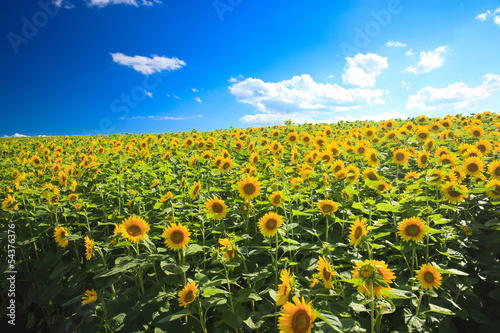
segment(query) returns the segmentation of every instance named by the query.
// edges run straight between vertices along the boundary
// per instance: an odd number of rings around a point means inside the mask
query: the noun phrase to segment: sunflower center
[[[334,169],[335,173],[336,173],[342,169],[343,168],[339,165],[335,166]]]
[[[419,235],[421,231],[421,228],[417,225],[413,224],[409,224],[405,229],[405,233],[411,237],[415,237]]]
[[[455,198],[461,196],[461,193],[455,190],[454,187],[451,187],[448,191],[448,195]]]
[[[481,132],[478,130],[474,130],[473,132],[474,136],[476,136],[477,137],[481,135]]]
[[[281,197],[279,196],[274,197],[274,200],[273,200],[275,204],[280,204],[281,202]]]
[[[178,244],[182,243],[184,239],[184,234],[180,231],[174,231],[171,236],[171,239],[173,243]]]
[[[475,172],[479,170],[479,166],[475,163],[470,163],[467,167],[468,171],[473,172]]]
[[[256,188],[254,184],[248,183],[243,186],[243,190],[245,194],[250,195],[256,192]]]
[[[66,232],[65,231],[61,231],[61,235],[60,233],[62,239],[63,238],[66,236]]]
[[[277,226],[277,222],[276,220],[271,218],[272,219],[268,219],[265,224],[266,225],[266,229],[270,230],[274,230]]]
[[[223,212],[223,207],[220,203],[216,202],[215,201],[212,205],[212,210],[213,212],[218,214]]]
[[[325,280],[328,281],[330,280],[331,274],[327,269],[326,266],[324,269],[323,267],[322,273]]]
[[[363,147],[359,147],[358,149],[358,153],[361,154],[363,154],[365,152],[365,148]]]
[[[425,282],[430,284],[434,282],[435,278],[433,273],[431,272],[425,272],[423,276],[423,278]]]
[[[327,204],[323,206],[323,211],[326,212],[331,212],[333,209],[334,208],[330,205]]]
[[[184,299],[185,303],[189,303],[193,301],[195,297],[195,296],[192,290],[189,290],[186,294]]]
[[[495,189],[490,192],[492,195],[496,196],[500,195],[500,185],[495,185]]]
[[[380,184],[379,186],[378,184],[378,190],[381,191],[385,190],[385,188],[384,184]]]
[[[355,239],[359,239],[362,235],[362,229],[359,225],[358,228],[357,226],[354,232],[354,237]]]
[[[373,132],[371,131],[367,131],[367,136],[370,136],[368,137],[373,136]]]
[[[222,168],[224,169],[228,169],[230,165],[229,164],[228,162],[227,162],[223,164]]]
[[[127,233],[131,236],[136,236],[140,234],[141,233],[141,229],[140,227],[136,225],[132,225],[127,228]]]
[[[294,142],[298,139],[294,136],[290,136],[289,140],[292,142]]]
[[[419,133],[419,137],[422,139],[424,139],[428,136],[427,135],[424,131],[423,133]]]
[[[363,265],[365,266],[361,267],[360,272],[361,276],[366,279],[372,276],[374,272],[372,267],[369,265]]]
[[[301,309],[294,314],[292,320],[292,326],[293,332],[300,333],[302,333],[307,332],[310,326],[310,317],[306,311]]]
[[[375,154],[371,154],[370,156],[370,160],[374,162],[378,162],[376,161],[378,160],[376,155]]]
[[[497,175],[495,176],[500,176],[500,166],[498,167],[496,167],[493,172],[493,174]]]
[[[397,153],[396,155],[396,159],[399,161],[403,161],[405,158],[405,157],[404,153]]]
[[[368,179],[374,181],[372,180],[377,180],[377,176],[372,172],[371,172],[367,174],[367,177]]]

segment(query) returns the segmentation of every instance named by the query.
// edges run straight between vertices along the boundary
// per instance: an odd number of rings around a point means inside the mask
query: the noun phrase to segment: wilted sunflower
[[[491,179],[495,179],[500,180],[500,160],[496,160],[496,161],[491,162],[489,166],[488,171],[491,176]]]
[[[482,160],[480,158],[476,157],[472,157],[465,159],[465,160],[463,164],[463,169],[466,174],[473,176],[478,176],[482,174],[484,168],[484,164]]]
[[[279,215],[273,212],[270,212],[266,214],[259,220],[259,228],[262,235],[266,237],[274,237],[279,227],[283,224],[283,220],[282,219]]]
[[[484,186],[487,188],[492,188],[488,190],[487,189],[486,193],[488,197],[492,199],[496,199],[500,198],[500,180],[498,179],[492,179]]]
[[[64,238],[69,235],[69,233],[65,228],[61,227],[55,227],[54,232],[54,237],[59,246],[60,246],[63,248],[67,246],[69,242]]]
[[[371,290],[373,288],[373,295],[380,299],[382,296],[382,290],[386,290],[390,291],[392,289],[389,285],[396,276],[394,275],[393,270],[388,268],[386,262],[374,260],[371,261],[367,259],[363,262],[356,262],[355,268],[352,272],[352,279],[360,279],[364,280],[364,284],[356,284],[358,292],[365,294],[366,297],[372,297]],[[386,287],[377,283],[376,280],[383,282],[379,279],[383,279],[387,285]],[[373,282],[373,287],[370,286]]]
[[[221,250],[223,253],[223,257],[227,259],[224,260],[227,262],[231,259],[235,257],[235,252],[233,246],[233,245],[229,239],[225,238],[223,239],[219,239],[219,241],[218,241],[221,246]]]
[[[407,163],[408,163],[409,158],[409,154],[403,149],[398,149],[393,152],[393,162],[399,165],[403,165]]]
[[[86,290],[83,297],[82,296],[82,300],[81,304],[84,305],[97,301],[98,297],[96,292],[93,288],[92,290]]]
[[[322,282],[323,282],[326,289],[333,289],[333,283],[332,279],[335,274],[330,264],[326,259],[324,256],[323,257],[319,257],[319,260],[317,269],[319,272],[319,277]]]
[[[445,198],[451,203],[457,203],[463,201],[467,196],[468,191],[466,186],[458,184],[453,182],[449,182],[442,187],[442,191]]]
[[[440,288],[442,279],[441,273],[437,269],[434,265],[430,264],[422,264],[420,268],[416,273],[420,283],[421,283],[422,288],[431,290]]]
[[[365,219],[363,218],[357,218],[353,223],[350,228],[350,232],[349,236],[350,240],[350,244],[352,244],[355,249],[361,240],[363,235],[367,234],[368,232],[365,225]]]
[[[197,199],[195,198],[199,195],[201,188],[201,184],[199,180],[198,182],[194,184],[191,188],[189,194],[190,192],[190,198],[193,200]]]
[[[280,274],[280,278],[281,282],[278,286],[276,305],[280,306],[284,304],[289,301],[290,293],[291,295],[292,285],[292,278],[290,275],[290,270],[288,269],[283,269]]]
[[[323,214],[324,215],[329,215],[336,212],[338,210],[339,206],[339,204],[330,200],[323,200],[318,203],[318,207]]]
[[[256,177],[246,177],[241,180],[238,184],[239,195],[245,199],[250,200],[254,198],[260,194],[260,184]]]
[[[293,297],[294,303],[288,302],[283,306],[280,314],[278,326],[280,333],[310,333],[314,325],[313,323],[316,318],[316,315],[311,306],[312,302],[311,300],[307,305],[303,297],[301,301],[296,297]]]
[[[275,207],[279,207],[282,205],[283,201],[283,196],[281,192],[273,192],[270,197],[269,199],[272,205],[277,206]]]
[[[398,233],[404,241],[408,242],[412,240],[415,241],[421,241],[426,232],[426,223],[421,218],[417,217],[412,217],[403,220],[398,226]]]
[[[138,242],[138,241],[148,237],[147,233],[150,229],[149,225],[145,220],[140,217],[135,216],[131,216],[122,222],[119,230],[124,238],[125,238],[132,242]]]
[[[192,283],[193,282],[188,282],[184,288],[178,293],[178,301],[180,306],[186,306],[190,304],[195,300],[197,296],[197,292],[198,284]]]
[[[162,237],[165,238],[165,244],[171,249],[177,251],[186,248],[190,240],[191,233],[188,228],[180,223],[176,224],[172,223],[163,231]]]
[[[208,201],[207,201],[205,205],[211,215],[212,218],[216,220],[220,220],[226,216],[227,212],[227,205],[221,200],[214,196],[213,198]]]
[[[85,252],[87,261],[88,260],[90,260],[92,256],[94,249],[94,242],[87,236],[85,236],[84,238]]]

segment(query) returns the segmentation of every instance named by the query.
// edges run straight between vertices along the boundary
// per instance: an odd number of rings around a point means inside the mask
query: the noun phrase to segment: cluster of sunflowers
[[[15,223],[20,287],[19,307],[52,330],[156,331],[181,330],[220,332],[231,330],[296,332],[327,331],[435,331],[440,327],[455,328],[470,320],[473,330],[496,327],[483,298],[497,299],[483,290],[500,288],[497,278],[500,215],[495,207],[500,203],[500,116],[487,112],[470,116],[452,116],[430,119],[423,115],[413,119],[296,125],[288,122],[281,126],[196,132],[132,135],[1,139],[2,226]]]

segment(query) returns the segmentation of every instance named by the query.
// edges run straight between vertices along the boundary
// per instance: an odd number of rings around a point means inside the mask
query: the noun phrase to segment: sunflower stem
[[[375,325],[376,321],[374,317],[375,303],[375,298],[373,294],[373,281],[370,281],[370,294],[372,299],[371,304],[370,316],[371,318],[371,333],[374,333]]]
[[[421,303],[422,298],[424,294],[425,293],[421,291],[419,297],[416,309],[415,316],[415,317],[418,316]]]
[[[276,242],[275,259],[275,290],[278,290],[278,232],[276,232]]]
[[[231,289],[231,287],[229,279],[229,274],[227,266],[224,261],[223,264],[225,272],[226,280],[228,288],[228,296],[229,296],[231,312],[235,313],[234,312],[234,308],[232,296]]]

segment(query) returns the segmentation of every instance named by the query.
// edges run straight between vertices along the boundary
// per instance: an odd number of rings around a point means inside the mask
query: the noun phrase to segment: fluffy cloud
[[[417,74],[425,73],[442,66],[444,61],[443,53],[448,49],[444,46],[439,46],[433,51],[424,51],[420,53],[419,62],[416,66],[411,66],[406,69],[408,71]]]
[[[359,53],[355,56],[346,58],[347,62],[345,72],[342,76],[344,84],[348,84],[363,87],[371,87],[375,86],[376,78],[382,71],[388,67],[387,58],[372,53],[364,54]]]
[[[194,97],[194,98],[196,101],[201,103],[203,101],[198,97]]]
[[[413,49],[411,49],[405,53],[407,56],[415,55],[414,54]]]
[[[500,90],[500,75],[490,74],[486,74],[484,77],[484,81],[480,86],[474,87],[468,87],[466,83],[460,82],[454,83],[445,88],[434,88],[430,86],[426,86],[420,90],[414,95],[409,96],[406,106],[407,110],[417,109],[424,110],[439,110],[464,108],[468,107],[476,100],[483,99],[489,96],[494,92]]]
[[[500,7],[497,7],[494,11],[488,10],[484,13],[482,13],[476,16],[476,19],[483,21],[486,21],[488,18],[493,17],[493,22],[499,26],[500,26]]]
[[[389,47],[404,47],[407,45],[404,43],[402,43],[398,41],[390,41],[386,43],[386,46]]]
[[[265,82],[259,79],[248,78],[229,87],[230,91],[236,98],[238,102],[252,105],[256,108],[257,114],[243,116],[240,121],[247,123],[278,123],[290,119],[296,123],[314,122],[317,117],[328,115],[333,111],[338,112],[360,108],[365,105],[384,104],[387,91],[382,89],[347,89],[335,84],[323,84],[315,82],[310,75],[305,74],[300,76],[295,76],[291,79],[278,82]]]
[[[130,67],[139,72],[145,75],[147,75],[166,70],[170,71],[179,69],[186,65],[185,62],[176,58],[161,57],[156,55],[152,55],[152,58],[137,55],[133,57],[125,55],[121,53],[111,53],[114,62],[123,65]]]

